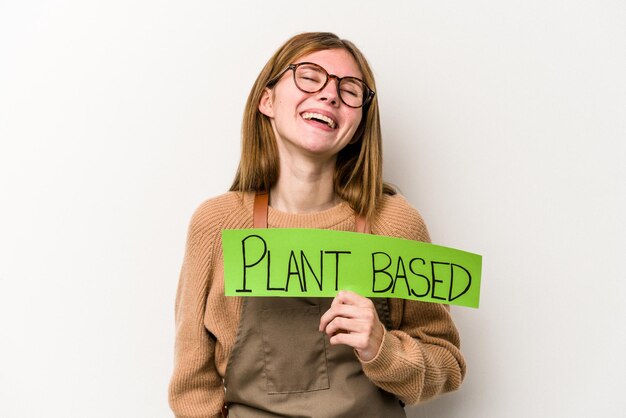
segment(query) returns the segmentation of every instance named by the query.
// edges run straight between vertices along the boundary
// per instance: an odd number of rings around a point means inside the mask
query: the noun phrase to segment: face
[[[317,93],[306,93],[297,88],[293,79],[293,70],[288,70],[271,90],[266,88],[259,105],[259,111],[269,117],[275,134],[279,151],[284,158],[284,152],[301,154],[311,157],[332,158],[351,141],[361,121],[363,108],[351,108],[343,103],[337,93],[337,81],[331,78],[325,87]],[[320,65],[329,73],[342,77],[351,76],[363,79],[362,75],[356,62],[350,53],[340,48],[315,52],[296,59],[293,63],[310,62]]]

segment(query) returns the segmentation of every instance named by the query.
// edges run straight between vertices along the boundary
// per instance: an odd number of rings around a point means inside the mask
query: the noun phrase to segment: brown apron
[[[345,345],[331,346],[324,333],[318,331],[321,314],[330,308],[332,298],[244,297],[237,338],[228,362],[224,381],[225,389],[225,400],[230,418],[289,417],[302,417],[321,418],[340,417],[345,418],[382,417],[387,418],[406,417],[404,410],[397,398],[373,384],[365,375],[353,349]],[[258,194],[255,200],[254,227],[267,227],[267,194]],[[391,321],[387,299],[373,299],[379,318],[389,330]],[[357,217],[357,231],[368,231],[368,227],[362,218]]]

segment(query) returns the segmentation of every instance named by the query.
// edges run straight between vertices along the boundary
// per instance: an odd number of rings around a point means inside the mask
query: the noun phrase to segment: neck
[[[335,158],[322,162],[303,159],[296,161],[281,158],[279,179],[270,192],[270,205],[277,210],[290,213],[303,213],[318,212],[335,206],[341,201],[334,191],[333,179],[335,167]]]

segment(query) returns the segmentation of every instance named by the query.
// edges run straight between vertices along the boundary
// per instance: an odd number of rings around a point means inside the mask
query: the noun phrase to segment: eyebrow
[[[292,63],[295,65],[306,64],[313,64],[318,66],[328,73],[330,75],[335,76],[342,79],[347,77],[359,79],[365,83],[365,82],[362,75],[360,76],[351,75],[341,76],[338,75],[328,71],[324,66],[315,62],[309,61],[299,61],[301,62],[296,62]]]

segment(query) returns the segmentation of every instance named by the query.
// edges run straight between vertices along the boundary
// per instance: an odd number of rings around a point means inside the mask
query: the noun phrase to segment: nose
[[[339,81],[336,76],[330,75],[327,83],[322,90],[317,93],[318,100],[329,102],[331,105],[336,106],[339,104],[338,89],[339,89],[338,85]]]

